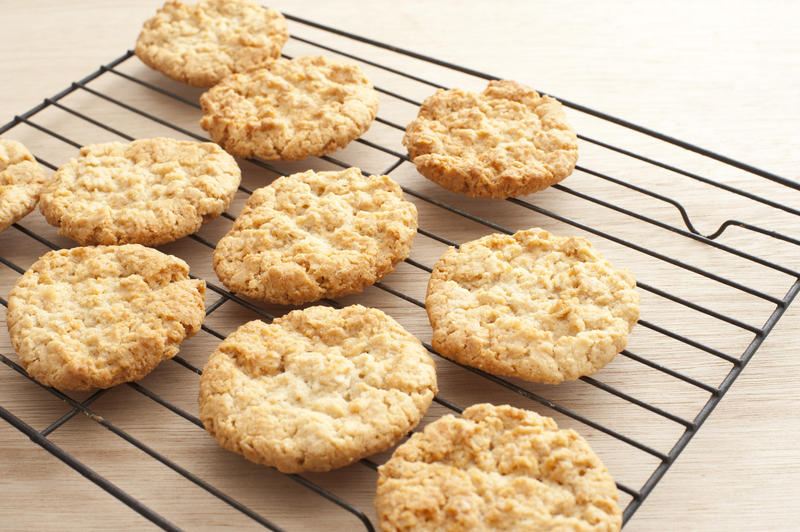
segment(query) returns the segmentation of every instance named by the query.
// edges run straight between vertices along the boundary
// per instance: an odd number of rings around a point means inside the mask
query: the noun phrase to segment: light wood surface
[[[282,11],[503,77],[513,78],[561,97],[616,115],[793,179],[799,180],[800,62],[799,4],[793,3],[673,3],[663,7],[637,2],[572,3],[424,1],[352,3],[288,0],[273,3]],[[800,519],[795,493],[800,487],[800,421],[796,413],[800,303],[794,303],[700,431],[628,524],[628,530],[791,530]],[[0,5],[0,124],[132,48],[141,24],[160,4],[159,0],[102,2],[96,1],[1,0]],[[357,530],[357,521],[287,479],[222,451],[200,429],[125,385],[104,395],[90,406],[96,413],[288,530]],[[10,530],[147,528],[151,524],[31,442],[8,424],[0,422],[0,528]],[[50,436],[55,443],[177,525],[188,529],[252,527],[256,524],[84,416],[76,416]],[[792,278],[553,189],[525,199],[549,210],[782,298]],[[580,164],[680,200],[699,229],[707,234],[731,217],[800,238],[799,218],[583,143]],[[760,327],[775,306],[605,239],[589,236],[614,263],[630,267],[641,281]],[[581,382],[552,387],[513,382],[667,453],[680,434],[681,427]],[[571,111],[578,131],[799,208],[800,193]],[[691,420],[709,394],[620,356],[595,378],[631,395]],[[753,335],[643,290],[642,318],[738,357]],[[504,202],[468,200],[442,191],[404,164],[391,175],[403,184],[511,229],[540,225],[556,233],[588,234],[551,218]],[[629,350],[717,387],[731,365],[639,325],[632,335]],[[69,410],[68,406],[0,364],[0,404],[40,431]],[[199,133],[196,110],[107,73],[90,87]],[[555,419],[586,434],[617,479],[638,490],[658,461],[562,415]],[[550,410],[439,361],[442,396],[464,406],[478,401],[509,402],[551,414]],[[563,185],[684,228],[675,208],[577,171]],[[289,31],[379,61],[398,61],[398,66],[446,84],[480,89],[484,82],[341,39],[292,22]],[[136,137],[166,133],[170,130],[80,90],[62,103]],[[169,361],[141,384],[195,415],[196,376]],[[306,476],[372,514],[373,472],[358,464],[338,473]],[[718,241],[799,270],[799,248],[733,227]],[[417,200],[421,226],[456,241],[475,238],[492,230]],[[375,288],[343,300],[381,305],[423,340],[431,336],[423,311]],[[47,110],[34,120],[81,144],[117,138],[60,110]],[[3,135],[28,143],[39,156],[57,165],[76,151],[72,147],[25,125]],[[13,229],[0,233],[0,255],[25,268],[47,249]],[[186,238],[162,249],[188,259],[195,273],[215,282],[208,249]],[[387,168],[395,159],[357,145],[335,156],[377,173]],[[384,282],[421,300],[427,276],[403,264]],[[201,93],[171,82],[131,58],[119,70],[194,99]],[[432,89],[365,66],[377,84],[420,100]],[[255,315],[227,302],[206,323],[225,334]],[[186,343],[182,356],[200,367],[218,340],[203,332]],[[415,115],[413,107],[385,96],[379,114],[403,124]],[[419,235],[411,257],[431,266],[445,246]],[[376,124],[365,137],[401,151],[399,132]],[[69,245],[36,213],[21,224],[61,245]],[[272,175],[243,162],[246,185],[265,184]],[[231,223],[223,219],[210,223],[200,234],[213,242]],[[5,298],[17,274],[0,265],[0,297]],[[4,325],[0,330],[0,353],[14,359]],[[314,50],[295,41],[286,51],[295,55]],[[237,213],[246,197],[240,193],[230,211]],[[280,166],[285,170],[304,169],[306,162]],[[427,420],[445,412],[435,406]]]

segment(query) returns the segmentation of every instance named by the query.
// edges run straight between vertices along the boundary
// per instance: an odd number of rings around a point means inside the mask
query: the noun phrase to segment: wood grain
[[[633,2],[578,3],[536,2],[377,1],[365,5],[286,0],[273,5],[286,12],[503,77],[517,79],[549,93],[605,111],[793,179],[800,179],[797,131],[800,121],[800,36],[794,26],[800,6],[790,3],[672,3],[665,7]],[[628,530],[788,530],[800,519],[793,492],[800,487],[800,462],[796,347],[800,334],[800,304],[794,303],[730,391],[627,526]],[[5,83],[0,84],[0,122],[5,122],[132,47],[141,24],[162,2],[78,0],[63,2],[7,0],[0,2],[0,57]],[[286,478],[225,452],[196,427],[130,387],[122,385],[92,403],[92,411],[288,530],[356,530],[359,521]],[[0,422],[0,528],[9,530],[147,528],[150,523],[35,445],[8,424]],[[77,416],[50,435],[54,442],[175,524],[188,529],[251,528],[256,523],[113,434],[87,416]],[[406,186],[513,230],[538,224],[554,232],[587,236],[616,264],[631,267],[640,281],[760,327],[774,308],[772,304],[537,212],[504,202],[464,198],[442,191],[405,163],[390,175]],[[534,205],[779,297],[793,278],[553,188],[525,199]],[[800,238],[799,218],[583,142],[579,165],[680,200],[697,227],[706,234],[733,217]],[[513,382],[666,453],[681,433],[682,427],[580,381],[552,387]],[[568,114],[581,134],[616,144],[800,209],[800,193],[571,110]],[[709,394],[621,355],[595,378],[630,395],[691,420]],[[754,335],[642,289],[642,318],[737,357]],[[639,325],[632,335],[629,350],[716,387],[732,365]],[[0,405],[41,430],[69,410],[67,405],[0,364]],[[107,73],[89,87],[200,134],[197,110]],[[405,69],[445,85],[481,89],[484,82],[291,22],[292,33]],[[673,205],[626,190],[586,172],[577,172],[563,183],[569,189],[611,202],[681,229],[684,225]],[[617,479],[638,489],[659,461],[559,413],[558,422],[584,432]],[[442,396],[462,406],[481,401],[508,402],[552,415],[552,411],[438,359]],[[169,133],[167,128],[82,90],[62,103],[134,137]],[[172,361],[162,365],[141,384],[190,413],[196,414],[196,376]],[[306,476],[373,515],[374,473],[361,465],[331,474]],[[800,269],[799,248],[732,227],[718,241],[794,269]],[[420,209],[420,226],[457,242],[492,232],[487,226],[465,220],[418,198],[412,198]],[[380,305],[423,340],[431,334],[422,309],[373,287],[343,300]],[[80,144],[112,139],[116,136],[57,108],[37,115],[35,121]],[[4,135],[28,143],[36,154],[56,165],[75,153],[75,148],[24,124]],[[0,233],[0,255],[25,268],[48,248],[13,229]],[[189,260],[193,273],[215,281],[208,250],[193,239],[184,239],[161,249]],[[334,156],[377,173],[387,169],[396,159],[357,144]],[[424,272],[404,263],[384,284],[422,300],[427,279]],[[433,89],[365,65],[375,83],[420,101]],[[229,301],[208,317],[207,325],[226,335],[255,314]],[[132,58],[119,69],[196,101],[200,92],[169,81]],[[219,340],[203,332],[186,343],[181,356],[199,367]],[[415,116],[414,106],[384,95],[379,115],[403,125]],[[446,246],[420,234],[411,258],[430,267]],[[400,131],[376,123],[364,137],[401,152]],[[35,213],[20,224],[60,245],[69,245]],[[261,186],[273,176],[252,164],[242,163],[246,186]],[[213,243],[231,223],[220,218],[199,233]],[[17,273],[0,265],[0,297],[6,297]],[[293,39],[286,51],[295,55],[320,51]],[[0,353],[13,357],[4,325],[0,327]],[[283,171],[305,170],[308,162],[278,165]],[[247,196],[241,193],[229,211],[237,213]],[[431,420],[446,410],[436,405],[425,419]]]

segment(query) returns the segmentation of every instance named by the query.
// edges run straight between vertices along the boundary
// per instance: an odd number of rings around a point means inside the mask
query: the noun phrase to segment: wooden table
[[[417,1],[341,5],[307,0],[275,2],[282,11],[533,86],[798,181],[800,157],[796,138],[800,119],[800,36],[795,27],[800,5],[741,3],[722,6],[680,2],[663,7],[632,2],[581,3],[568,6],[557,3]],[[800,487],[797,361],[800,303],[791,307],[716,410],[628,524],[629,530],[789,530],[800,520],[794,491]],[[0,124],[133,47],[141,23],[155,11],[160,1],[81,1],[6,0],[0,4]],[[126,385],[99,398],[90,408],[108,421],[288,529],[356,529],[357,521],[290,481],[218,449],[201,430]],[[142,528],[151,524],[7,425],[0,422],[0,528],[9,530]],[[51,440],[178,526],[189,528],[241,528],[255,524],[85,416],[76,416],[52,434]],[[533,204],[782,297],[791,280],[691,241],[554,189],[526,198]],[[799,238],[798,217],[716,192],[693,181],[582,143],[580,164],[679,199],[703,234],[711,232],[726,218],[737,218]],[[599,237],[590,237],[615,263],[631,267],[640,280],[761,327],[771,307]],[[569,111],[579,131],[800,208],[800,193]],[[675,428],[584,382],[553,387],[516,383],[666,451],[677,438]],[[692,419],[707,396],[621,356],[595,377],[638,398]],[[642,320],[669,324],[681,333],[738,356],[752,336],[644,291]],[[421,179],[407,163],[391,175],[401,183],[514,229],[539,224],[554,231],[588,234],[546,216],[502,202],[467,200],[447,193]],[[629,349],[717,386],[731,365],[637,326]],[[0,404],[41,431],[70,407],[0,364]],[[675,208],[576,171],[563,185],[635,210],[674,227],[685,228]],[[553,412],[438,361],[443,395],[464,406],[481,400],[512,403]],[[192,110],[107,73],[93,87],[168,119],[193,125]],[[645,479],[654,463],[561,414],[558,422],[584,432],[618,479]],[[162,131],[110,102],[79,91],[63,103],[139,137]],[[195,415],[196,376],[169,361],[141,383]],[[375,473],[357,465],[340,472],[307,477],[370,512]],[[799,270],[798,248],[733,227],[718,241]],[[421,224],[460,242],[492,231],[420,202]],[[423,339],[430,337],[423,311],[370,288],[364,295],[344,299],[381,305]],[[116,138],[61,111],[46,111],[36,122],[85,143]],[[25,125],[4,135],[30,143],[37,154],[58,164],[75,149]],[[13,228],[0,234],[0,254],[26,268],[45,248]],[[207,251],[188,238],[162,249],[188,259],[195,273],[215,282]],[[421,298],[426,277],[404,264],[385,283]],[[227,302],[207,322],[226,333],[253,315]],[[218,340],[203,332],[188,342],[182,354],[200,367]],[[131,58],[120,69],[193,98],[200,94],[164,80]],[[416,74],[479,90],[482,82],[411,62]],[[340,157],[381,172],[384,159],[360,146]],[[412,257],[430,265],[445,247],[419,236]],[[34,213],[21,225],[62,245],[71,245]],[[385,96],[380,110],[402,120],[414,116],[412,109]],[[375,125],[365,138],[397,146],[400,134]],[[398,88],[420,100],[432,89],[396,80]],[[265,183],[264,172],[242,163],[249,185]],[[0,272],[0,297],[5,298],[16,274],[7,269]],[[205,238],[217,238],[230,223],[220,219],[202,231]],[[0,327],[0,352],[14,360],[6,332]],[[305,36],[325,36],[293,22],[289,30]],[[383,61],[392,54],[357,46],[357,50]],[[280,166],[283,170],[305,169],[304,163]],[[295,41],[292,53],[308,53]],[[243,194],[230,210],[242,208]]]

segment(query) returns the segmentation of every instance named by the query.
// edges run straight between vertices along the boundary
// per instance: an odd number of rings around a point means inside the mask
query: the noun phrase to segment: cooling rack
[[[261,304],[222,289],[210,266],[210,252],[252,190],[292,171],[360,166],[366,173],[391,175],[420,210],[420,228],[411,256],[393,273],[362,294],[324,303],[335,306],[356,302],[384,308],[425,342],[431,338],[422,301],[431,266],[446,247],[491,232],[510,232],[537,225],[556,233],[587,235],[615,264],[630,267],[637,275],[643,314],[626,350],[599,374],[554,387],[493,376],[437,357],[441,389],[425,422],[483,400],[506,402],[556,417],[560,426],[578,429],[591,443],[618,481],[626,523],[700,428],[800,291],[800,244],[796,228],[800,186],[793,181],[562,98],[579,132],[581,159],[573,177],[537,195],[503,201],[464,198],[440,189],[417,175],[399,141],[422,99],[435,89],[456,86],[479,90],[492,76],[286,14],[294,25],[285,56],[325,53],[360,63],[383,96],[376,124],[359,141],[332,156],[296,163],[241,161],[244,182],[230,210],[193,236],[161,248],[190,262],[193,274],[208,281],[210,297],[202,332],[184,344],[180,355],[140,382],[90,394],[64,393],[37,385],[14,360],[5,331],[0,331],[0,359],[19,393],[31,396],[31,408],[0,407],[0,416],[34,442],[156,525],[171,531],[186,526],[170,516],[170,506],[134,490],[113,469],[114,456],[78,455],[70,450],[79,439],[91,438],[119,453],[138,453],[142,458],[142,478],[172,475],[166,485],[184,489],[225,524],[259,525],[272,530],[299,529],[374,530],[375,517],[371,507],[377,466],[389,456],[386,452],[332,474],[283,475],[220,451],[204,432],[196,414],[196,376],[215,344],[248,318],[272,319],[288,309]],[[53,170],[83,144],[158,135],[208,140],[198,125],[198,91],[172,82],[141,66],[129,51],[0,127],[0,135],[25,141],[43,165]],[[1,235],[0,258],[0,285],[5,293],[26,267],[45,251],[72,245],[33,214]],[[154,430],[169,431],[168,445]],[[757,255],[769,241],[770,257]]]

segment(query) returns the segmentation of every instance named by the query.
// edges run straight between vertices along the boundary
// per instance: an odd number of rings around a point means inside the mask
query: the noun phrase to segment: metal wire
[[[708,384],[625,349],[624,357],[708,394],[707,401],[693,419],[686,419],[589,376],[581,379],[585,384],[680,426],[683,432],[667,453],[504,379],[452,361],[446,361],[605,434],[658,460],[658,465],[638,490],[618,482],[619,489],[631,497],[622,517],[626,523],[703,424],[800,291],[800,274],[795,269],[714,241],[727,227],[736,226],[800,247],[799,239],[737,220],[726,220],[711,235],[701,236],[683,205],[675,199],[580,165],[577,171],[674,206],[685,225],[683,229],[560,184],[552,188],[564,193],[739,258],[796,279],[782,297],[777,297],[520,199],[508,199],[509,203],[599,236],[627,248],[767,302],[775,307],[762,326],[750,324],[640,281],[638,288],[754,335],[741,355],[726,353],[650,321],[640,320],[639,325],[732,365],[718,386]],[[47,438],[77,414],[86,415],[120,438],[266,528],[282,531],[278,525],[210,484],[100,416],[89,407],[107,391],[99,391],[80,403],[62,393],[35,383],[68,404],[72,409],[39,432],[0,405],[0,416],[38,444],[165,531],[178,529],[171,523],[99,475]],[[131,50],[0,127],[0,134],[23,124],[70,146],[81,147],[82,139],[71,139],[39,123],[34,116],[50,107],[130,141],[135,137],[116,126],[109,125],[63,103],[65,97],[79,90],[181,134],[206,142],[207,138],[88,85],[107,73],[197,109],[198,103],[128,74],[116,68],[133,56]],[[561,99],[568,107],[693,152],[798,191],[799,183],[598,111]],[[597,146],[683,176],[795,216],[800,216],[797,209],[605,142],[580,135],[581,139]],[[288,20],[336,35],[483,79],[494,79],[493,76],[286,14]],[[445,88],[442,84],[294,34],[296,41],[347,57],[431,87]],[[299,474],[286,476],[353,515],[369,531],[375,528],[363,511]],[[513,233],[510,229],[404,186],[404,192],[434,207],[459,216],[498,232]],[[220,296],[205,309],[207,317],[230,301],[253,312],[269,322],[274,315],[207,280],[208,289]],[[131,389],[200,429],[201,420],[140,384],[128,383]],[[382,174],[389,174],[408,161],[407,155],[363,138],[358,143],[397,159]],[[374,287],[423,309],[424,303],[382,281]],[[459,245],[429,228],[420,227],[417,234],[449,246]],[[60,246],[16,223],[14,229],[54,250]],[[19,365],[0,353],[0,361],[20,375],[31,380]],[[285,173],[266,161],[251,160],[254,165],[280,176]],[[434,401],[452,411],[461,412],[462,408],[439,394]],[[202,370],[179,356],[172,361],[196,375]],[[418,106],[417,100],[381,87],[380,92]],[[404,263],[430,274],[431,266],[409,258]],[[25,270],[0,254],[0,263],[20,274]],[[405,127],[380,116],[375,120],[399,131]],[[196,234],[191,239],[210,249],[216,244]],[[333,157],[322,157],[324,161],[343,168],[350,165]],[[219,339],[225,335],[205,324],[201,330]],[[379,465],[366,458],[359,463],[374,471]],[[40,163],[55,170],[55,165],[40,158]],[[253,191],[240,186],[248,195]],[[425,347],[438,356],[429,344]],[[234,215],[223,213],[231,221]]]

